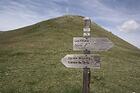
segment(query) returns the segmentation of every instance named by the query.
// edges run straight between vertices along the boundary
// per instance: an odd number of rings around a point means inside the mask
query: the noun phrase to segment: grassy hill
[[[38,23],[37,24],[22,28],[11,31],[4,32],[0,34],[0,93],[81,93],[82,87],[82,69],[75,69],[67,68],[60,62],[61,58],[67,54],[78,53],[82,52],[74,52],[72,48],[72,41],[73,37],[82,36],[83,21],[81,16],[63,16],[56,18],[52,19]],[[99,53],[102,58],[101,69],[97,70],[91,69],[91,80],[90,89],[91,93],[132,93],[133,91],[137,93],[140,92],[140,50],[109,32],[102,28],[98,25],[93,22],[91,28],[91,32],[92,36],[97,37],[108,37],[115,45],[110,51],[104,52]]]

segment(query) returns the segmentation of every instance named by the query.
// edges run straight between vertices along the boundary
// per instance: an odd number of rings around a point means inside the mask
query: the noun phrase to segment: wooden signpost
[[[106,51],[113,47],[113,43],[107,38],[94,38],[90,36],[90,28],[91,20],[87,17],[85,17],[84,20],[83,37],[74,37],[73,40],[73,50],[76,51],[82,51],[85,53],[81,54],[71,54],[67,55],[63,58],[61,59],[62,65],[63,63],[66,67],[71,68],[83,68],[83,86],[82,93],[89,93],[90,89],[90,68],[99,69],[101,65],[100,61],[101,63],[100,56],[97,54],[90,54],[92,50],[93,51]]]

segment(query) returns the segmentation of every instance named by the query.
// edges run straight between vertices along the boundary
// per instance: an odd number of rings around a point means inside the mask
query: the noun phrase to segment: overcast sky
[[[91,18],[95,22],[111,32],[132,44],[140,48],[140,0],[0,0],[0,31],[5,31],[18,28],[29,25],[39,22],[43,20],[46,20],[50,18],[61,16],[65,14],[73,14],[87,16]]]

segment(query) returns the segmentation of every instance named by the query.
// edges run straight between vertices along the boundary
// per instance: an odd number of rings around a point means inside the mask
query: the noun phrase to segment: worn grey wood
[[[91,21],[89,17],[85,17],[84,20],[84,28],[90,28],[91,24]]]
[[[90,68],[85,67],[84,69],[83,67],[83,86],[82,93],[89,93],[90,91]],[[90,51],[86,50],[82,51],[85,53],[83,54],[90,54]]]
[[[90,68],[87,68],[87,65],[84,69],[83,67],[83,86],[82,93],[89,93],[90,91]],[[83,32],[83,37],[89,38],[90,36],[90,29],[87,28],[90,28],[91,22],[90,18],[86,17],[84,19],[84,25],[85,31],[83,28],[84,34]],[[89,56],[90,52],[90,51],[86,49],[83,51],[86,56],[88,54]],[[98,64],[100,61],[100,57],[97,58],[99,58],[97,62]],[[94,60],[96,59],[95,57]],[[99,66],[100,68],[100,63]],[[93,56],[94,56],[94,55],[93,54]],[[94,62],[94,61],[93,60],[93,62]]]
[[[74,37],[73,40],[73,50],[77,50],[77,51],[81,50],[85,50],[86,49],[92,51],[106,51],[113,47],[114,44],[107,38],[95,38],[91,37],[87,38],[83,37]]]
[[[86,32],[90,32],[90,28],[83,28],[83,31]]]
[[[92,68],[99,69],[100,67],[100,56],[97,54],[69,54],[71,55],[67,55],[63,58],[62,58],[61,62],[67,67],[72,68]]]
[[[90,91],[90,68],[83,68],[83,88],[82,93],[89,93]]]
[[[83,36],[87,38],[90,37],[90,33],[86,33],[88,32],[84,33],[83,32]]]

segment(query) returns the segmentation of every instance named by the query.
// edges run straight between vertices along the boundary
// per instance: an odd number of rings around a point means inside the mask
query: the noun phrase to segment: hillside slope
[[[56,18],[45,21],[26,27],[11,31],[1,33],[0,36],[0,93],[81,93],[82,87],[82,69],[75,69],[67,68],[60,62],[61,58],[68,54],[77,53],[81,52],[74,52],[72,48],[72,41],[73,37],[82,36],[83,21],[81,16],[64,16]],[[137,48],[114,35],[112,33],[105,30],[93,22],[91,28],[91,32],[92,36],[97,37],[107,37],[116,45],[112,49],[106,52],[99,53],[102,57],[102,63],[101,69],[97,70],[91,69],[91,90],[90,88],[91,93],[131,93],[134,91],[137,93],[140,91],[140,52]]]

